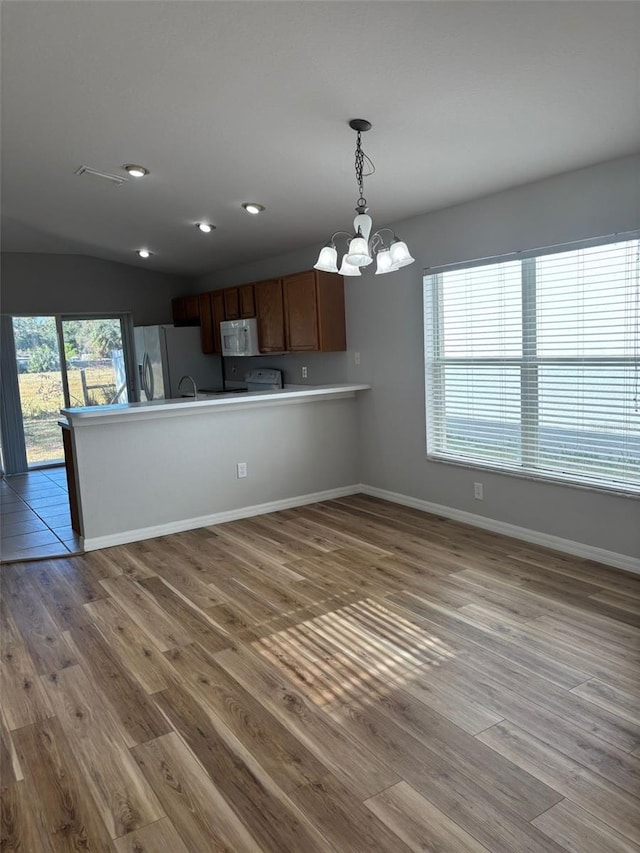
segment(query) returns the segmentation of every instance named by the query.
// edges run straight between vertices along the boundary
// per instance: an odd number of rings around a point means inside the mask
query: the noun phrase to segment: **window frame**
[[[544,357],[537,356],[537,325],[536,258],[566,252],[640,239],[639,230],[613,234],[601,237],[425,269],[423,275],[424,348],[425,366],[426,459],[431,462],[489,471],[501,474],[640,499],[640,485],[600,482],[581,478],[574,472],[564,473],[536,468],[539,452],[539,393],[538,370],[545,365],[574,365],[609,364],[638,366],[638,356]],[[495,461],[467,458],[432,449],[444,445],[441,429],[445,427],[445,417],[433,417],[437,399],[445,400],[445,365],[479,363],[483,365],[515,366],[520,368],[520,467],[509,467]],[[521,295],[522,349],[520,357],[447,357],[443,355],[444,323],[442,273],[476,268],[510,261],[521,262]],[[434,441],[433,429],[440,430],[438,441]]]
[[[140,399],[136,383],[136,368],[134,338],[134,320],[131,310],[93,313],[48,313],[20,312],[12,314],[2,314],[1,333],[3,367],[0,378],[3,404],[0,416],[0,435],[1,439],[0,465],[6,474],[21,474],[31,470],[56,466],[62,464],[62,458],[56,461],[28,463],[24,432],[24,416],[20,397],[13,322],[14,318],[29,317],[44,317],[53,319],[56,327],[57,347],[62,390],[62,401],[65,408],[72,408],[65,355],[63,323],[68,320],[90,320],[111,319],[119,321],[122,337],[128,399],[131,403]]]

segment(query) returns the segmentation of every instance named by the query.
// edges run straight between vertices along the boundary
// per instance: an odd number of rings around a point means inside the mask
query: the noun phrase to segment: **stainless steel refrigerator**
[[[135,326],[134,333],[138,389],[141,401],[175,398],[191,392],[191,383],[185,382],[179,392],[178,385],[181,378],[186,375],[191,376],[199,389],[222,389],[222,372],[220,356],[205,354],[201,352],[200,331],[198,327],[176,327],[169,325]]]

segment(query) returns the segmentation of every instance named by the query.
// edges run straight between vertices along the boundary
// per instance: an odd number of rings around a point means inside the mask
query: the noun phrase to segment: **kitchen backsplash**
[[[242,383],[246,372],[252,368],[275,368],[282,371],[284,384],[308,385],[312,386],[348,382],[348,364],[353,355],[347,352],[338,352],[334,353],[310,353],[290,354],[279,356],[268,355],[256,357],[224,358],[225,375],[227,382]],[[301,369],[307,366],[307,377],[303,378]]]

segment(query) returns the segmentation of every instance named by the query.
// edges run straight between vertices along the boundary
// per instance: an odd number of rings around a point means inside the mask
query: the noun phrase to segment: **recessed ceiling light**
[[[133,164],[125,164],[123,167],[131,177],[140,178],[149,175],[149,170],[142,166]]]
[[[199,230],[205,233],[209,233],[217,227],[207,222],[199,222],[195,224]]]
[[[248,213],[255,215],[259,214],[265,210],[264,206],[258,203],[243,203],[242,206],[246,211]]]
[[[138,252],[137,253],[140,257],[145,259],[150,257],[152,253],[149,250],[145,249],[140,249],[136,251]]]

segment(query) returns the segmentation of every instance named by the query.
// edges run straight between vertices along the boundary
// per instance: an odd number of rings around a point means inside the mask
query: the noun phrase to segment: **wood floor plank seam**
[[[570,850],[576,850],[582,853],[638,853],[639,847],[593,816],[566,797],[561,802],[538,817],[532,823],[543,832]]]
[[[562,664],[545,656],[532,654],[528,648],[524,648],[495,633],[478,628],[468,621],[460,611],[447,610],[435,602],[427,602],[419,596],[409,592],[409,598],[394,594],[388,600],[394,604],[398,603],[404,611],[414,612],[422,620],[425,625],[445,636],[454,636],[463,644],[467,641],[473,645],[482,648],[489,646],[494,653],[508,661],[519,661],[538,675],[563,688],[571,688],[581,683],[592,674]]]
[[[569,743],[565,746],[561,747],[557,745],[558,738],[552,735],[546,737],[538,730],[534,733],[524,727],[521,720],[519,727],[536,737],[550,747],[574,761],[581,766],[615,785],[633,796],[637,796],[640,791],[640,760],[629,753],[624,753],[601,756],[596,746],[592,757],[586,755],[578,749],[574,749]],[[507,715],[502,723],[518,726],[516,722]]]
[[[496,726],[481,735],[480,739],[540,779],[545,780],[567,799],[571,800],[633,842],[640,845],[640,813],[638,809],[638,799],[619,788],[588,768],[559,753],[507,721]]]
[[[640,577],[364,495],[358,495],[61,559],[3,565],[0,575],[2,628],[0,743],[3,849],[39,853],[67,853],[70,849],[104,853],[434,853],[640,853]]]
[[[140,828],[142,829],[150,828],[168,819],[166,815],[144,825],[145,826]],[[122,839],[125,839],[133,833],[128,831],[128,833],[124,833],[111,840],[115,842]]]

